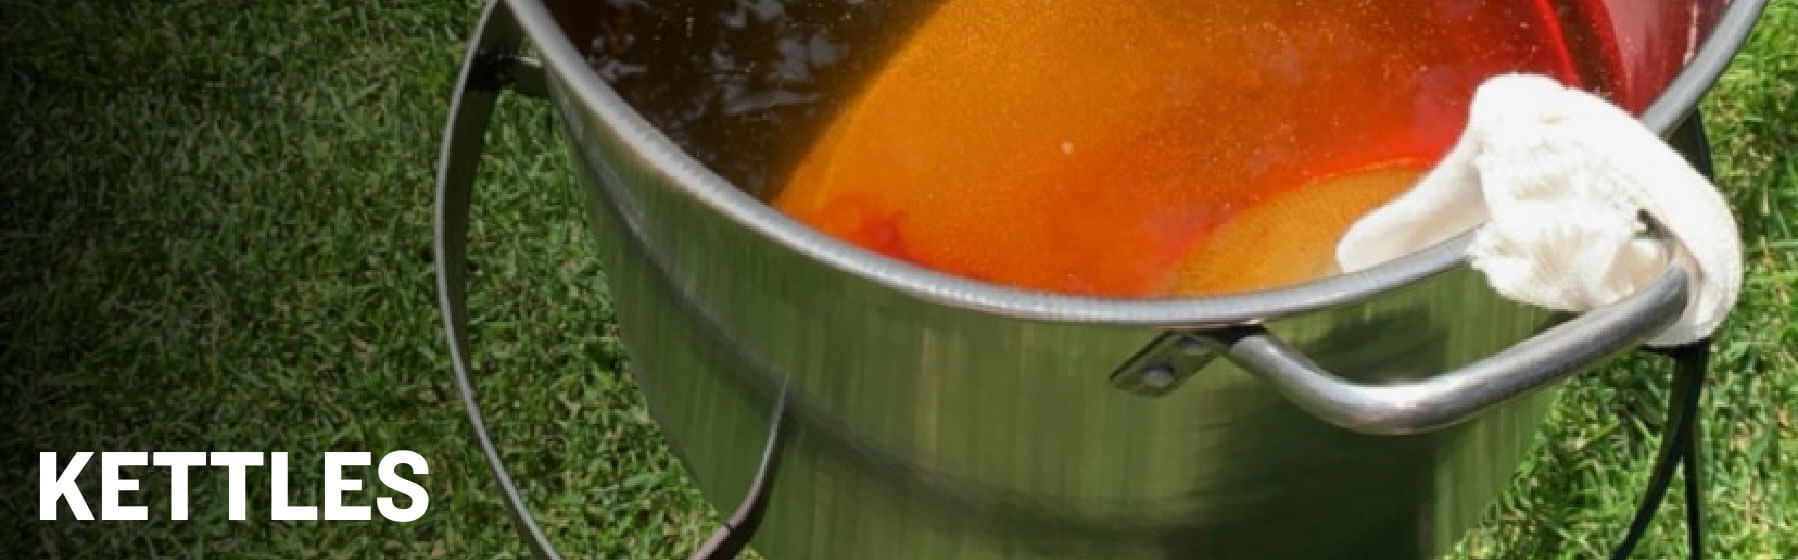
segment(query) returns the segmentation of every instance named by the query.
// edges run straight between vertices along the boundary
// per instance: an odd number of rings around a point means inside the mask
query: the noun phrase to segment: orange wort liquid
[[[1286,1],[1058,0],[947,0],[926,18],[802,157],[772,203],[796,219],[861,247],[951,274],[1039,291],[1124,297],[1150,297],[1249,290],[1301,282],[1332,273],[1335,241],[1352,221],[1406,189],[1446,151],[1463,127],[1470,95],[1484,79],[1504,71],[1545,73],[1579,86],[1548,0],[1290,0]]]

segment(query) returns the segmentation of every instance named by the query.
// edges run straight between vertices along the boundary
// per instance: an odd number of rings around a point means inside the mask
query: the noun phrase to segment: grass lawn
[[[514,558],[526,555],[470,442],[447,372],[429,255],[431,170],[452,76],[479,5],[471,1],[379,0],[364,2],[0,0],[0,99],[7,139],[0,160],[0,404],[6,487],[0,558]],[[473,246],[482,286],[474,303],[486,401],[511,460],[565,551],[594,558],[678,558],[711,528],[714,521],[648,420],[616,340],[602,274],[578,215],[572,174],[546,103],[508,101],[492,139]],[[1743,224],[1750,274],[1741,305],[1720,344],[1705,410],[1713,558],[1780,559],[1798,556],[1798,314],[1798,0],[1775,0],[1753,40],[1705,104],[1725,188]],[[431,513],[416,523],[229,522],[225,517],[223,473],[195,471],[191,522],[167,522],[164,479],[146,478],[152,523],[35,522],[37,450],[224,450],[291,451],[297,502],[320,503],[323,451],[416,449],[430,460]],[[1621,534],[1644,483],[1666,383],[1660,360],[1626,359],[1573,381],[1521,476],[1458,553],[1461,558],[1599,558]],[[1637,558],[1673,558],[1684,554],[1675,495]],[[267,481],[251,485],[251,519],[266,518]]]

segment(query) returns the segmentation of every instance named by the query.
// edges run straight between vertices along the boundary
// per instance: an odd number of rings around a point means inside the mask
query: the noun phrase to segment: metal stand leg
[[[689,555],[688,560],[709,560],[734,558],[747,546],[759,525],[767,504],[767,496],[771,488],[770,483],[777,468],[786,424],[786,398],[789,393],[784,387],[772,409],[770,424],[770,436],[764,448],[760,464],[751,485],[740,504],[723,526]]]
[[[440,306],[457,386],[474,435],[519,528],[539,556],[548,560],[561,559],[530,512],[508,472],[486,428],[470,375],[467,329],[466,270],[466,241],[473,184],[484,146],[485,135],[511,59],[523,35],[509,11],[496,0],[485,5],[453,91],[438,164],[434,224],[434,247]]]
[[[549,560],[562,558],[534,518],[521,493],[510,476],[486,426],[472,380],[467,327],[467,237],[473,185],[483,151],[485,138],[499,94],[506,89],[536,98],[546,95],[542,68],[533,60],[519,55],[524,37],[513,15],[500,0],[490,1],[484,8],[453,91],[437,167],[434,225],[434,249],[440,307],[457,388],[476,440],[518,528],[538,557]],[[785,414],[784,390],[772,413],[770,433],[758,473],[742,504],[715,535],[693,553],[692,559],[734,558],[748,543],[765,507],[769,483],[777,462]]]
[[[1687,398],[1686,409],[1689,415],[1685,422],[1685,446],[1682,465],[1685,488],[1688,546],[1691,560],[1703,560],[1705,540],[1703,526],[1705,471],[1702,467],[1703,453],[1701,397],[1708,370],[1711,346],[1709,338],[1693,345],[1688,354],[1674,354],[1678,367],[1688,370],[1676,376],[1676,382],[1683,379],[1690,385],[1691,394]],[[1705,177],[1714,179],[1715,175],[1710,147],[1700,111],[1695,110],[1685,125],[1676,131],[1675,144]]]
[[[1611,554],[1613,560],[1623,560],[1632,553],[1660,506],[1670,485],[1674,470],[1683,468],[1688,542],[1691,560],[1700,560],[1704,557],[1703,506],[1703,471],[1701,467],[1701,396],[1708,368],[1711,340],[1707,338],[1685,346],[1657,351],[1673,360],[1675,371],[1669,393],[1666,425],[1645,492],[1625,536]],[[1704,176],[1713,176],[1712,161],[1700,114],[1695,113],[1673,133],[1670,141]]]

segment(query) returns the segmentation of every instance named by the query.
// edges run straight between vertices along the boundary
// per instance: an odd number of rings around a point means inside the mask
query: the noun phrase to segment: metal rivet
[[[1172,386],[1176,380],[1173,370],[1165,364],[1157,364],[1144,369],[1140,376],[1140,382],[1143,387],[1153,390],[1162,390]]]

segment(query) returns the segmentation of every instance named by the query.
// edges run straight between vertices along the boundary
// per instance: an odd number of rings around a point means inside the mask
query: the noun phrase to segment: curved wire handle
[[[532,516],[488,432],[471,380],[467,330],[466,269],[466,246],[472,188],[484,144],[486,130],[503,83],[506,56],[497,53],[509,51],[519,43],[522,33],[510,13],[495,0],[484,6],[454,88],[437,167],[434,218],[434,258],[441,311],[457,387],[476,440],[517,525],[539,556],[548,560],[562,559]]]
[[[436,170],[433,244],[439,303],[457,389],[477,442],[519,530],[539,557],[549,560],[563,559],[532,514],[522,493],[512,479],[489,432],[472,381],[467,325],[467,234],[473,186],[498,94],[509,88],[522,94],[541,96],[544,90],[543,76],[534,61],[516,55],[524,37],[513,15],[500,0],[492,0],[484,7],[455,85]],[[785,422],[786,391],[782,391],[772,410],[769,436],[751,487],[727,522],[689,556],[692,560],[732,558],[747,546],[764,509],[770,480],[777,463]]]

